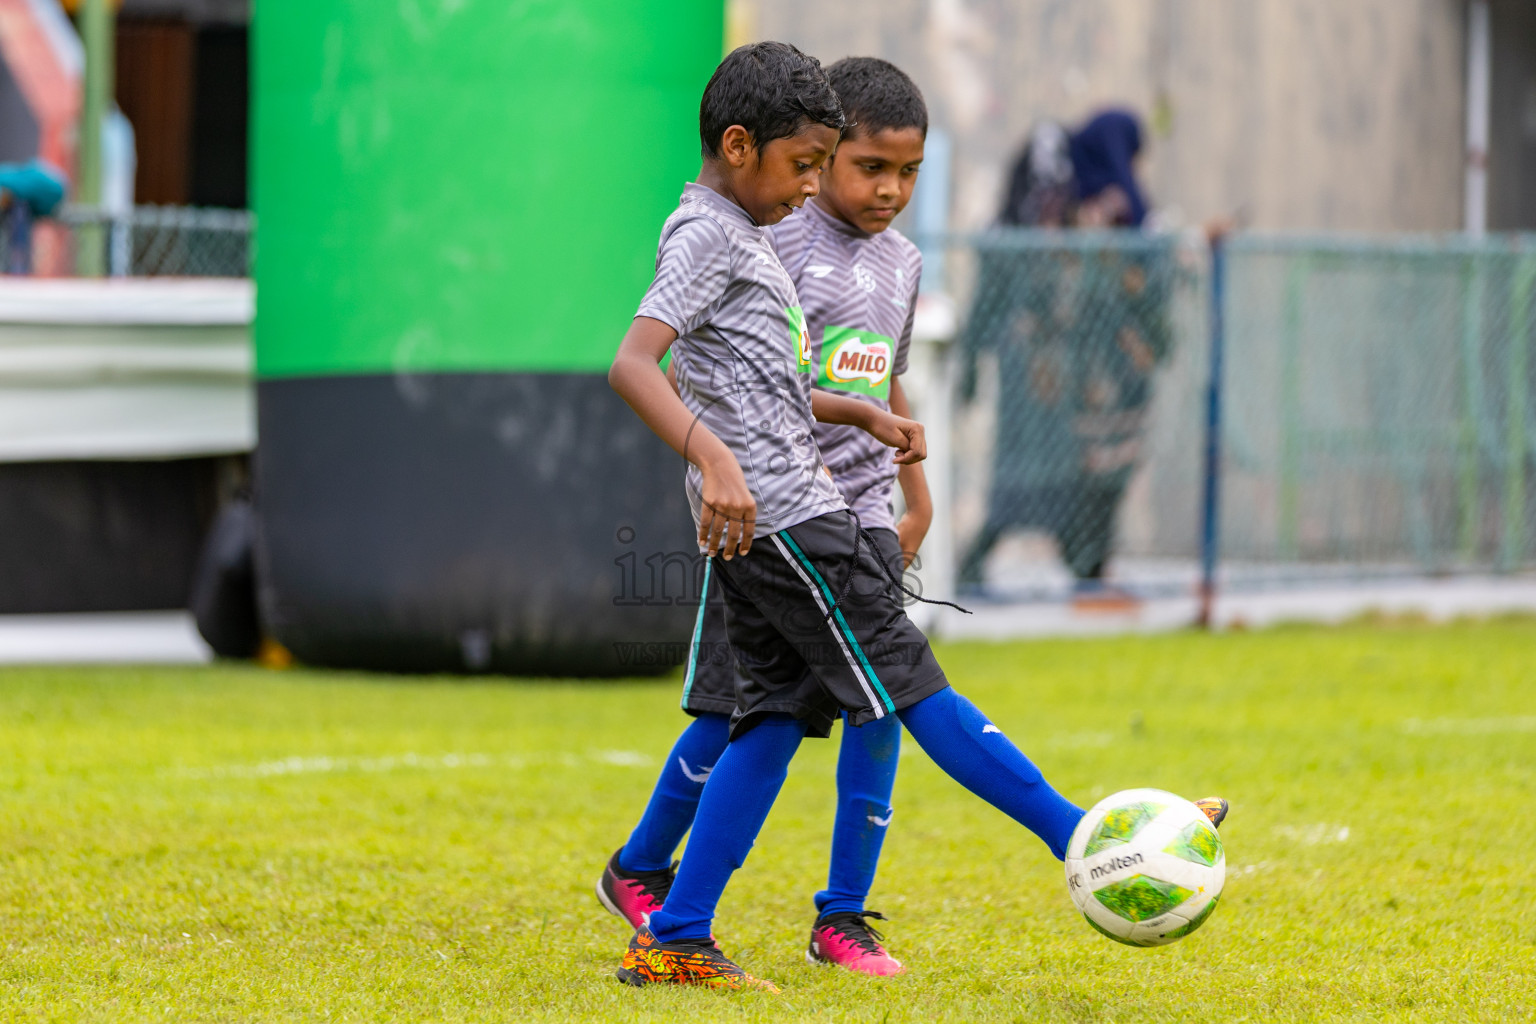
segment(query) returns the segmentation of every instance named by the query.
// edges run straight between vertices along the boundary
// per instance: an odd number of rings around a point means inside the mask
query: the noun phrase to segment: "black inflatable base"
[[[186,458],[157,461],[83,461],[0,464],[0,614],[61,613],[178,609],[186,607],[199,548],[217,507],[222,461],[217,458]]]
[[[630,675],[663,672],[682,662],[697,608],[699,564],[682,483],[684,465],[612,392],[601,374],[480,374],[337,377],[266,381],[258,386],[260,444],[254,466],[258,520],[256,562],[263,627],[305,664],[404,672],[487,672],[532,675]]]

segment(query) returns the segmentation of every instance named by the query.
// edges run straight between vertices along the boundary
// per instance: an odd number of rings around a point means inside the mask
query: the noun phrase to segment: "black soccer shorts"
[[[738,684],[745,681],[727,634],[724,591],[712,561],[705,562],[701,599],[690,644],[681,701],[682,709],[692,715],[709,713],[732,715],[736,709]],[[897,533],[884,527],[866,531],[866,540],[873,540],[877,555],[897,579],[901,578],[903,561]],[[818,708],[807,709],[808,736],[826,737],[838,715],[838,706],[831,696],[824,694]],[[757,542],[767,543],[767,536]]]
[[[903,610],[899,543],[893,530],[860,531],[853,513],[842,511],[823,515],[781,531],[756,538],[749,555],[711,559],[709,575],[719,581],[729,652],[721,659],[700,647],[699,666],[710,670],[704,675],[691,666],[683,705],[691,710],[723,710],[726,692],[731,692],[732,736],[739,735],[764,713],[788,713],[806,722],[808,735],[825,736],[842,710],[856,727],[915,703],[949,685],[927,641]],[[696,634],[702,638],[712,609],[707,590]],[[724,661],[730,672],[704,665],[706,653],[710,662]],[[730,691],[723,689],[721,676],[728,676]]]

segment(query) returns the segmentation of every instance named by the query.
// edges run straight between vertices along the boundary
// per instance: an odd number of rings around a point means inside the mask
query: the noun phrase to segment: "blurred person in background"
[[[1168,354],[1172,340],[1167,308],[1174,270],[1171,253],[1126,250],[1109,239],[1101,250],[1037,245],[1014,246],[1004,239],[982,250],[976,295],[962,342],[962,399],[974,399],[978,356],[993,353],[998,381],[997,414],[987,519],[962,560],[959,582],[973,593],[983,586],[985,561],[1002,534],[1015,527],[1051,533],[1075,581],[1075,595],[1083,601],[1124,603],[1131,595],[1105,585],[1105,572],[1112,550],[1117,509],[1141,454],[1153,370]],[[998,227],[1141,230],[1149,210],[1134,171],[1143,135],[1135,114],[1112,108],[1096,115],[1074,133],[1049,120],[1034,127],[1013,170]]]
[[[0,241],[3,245],[3,273],[15,275],[31,274],[32,269],[32,228],[35,218],[51,214],[64,199],[65,183],[62,173],[44,161],[35,159],[21,164],[0,164]]]

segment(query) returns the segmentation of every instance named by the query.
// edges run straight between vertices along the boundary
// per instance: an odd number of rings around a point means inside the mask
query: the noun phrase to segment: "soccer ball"
[[[1073,832],[1064,862],[1070,897],[1091,926],[1112,939],[1133,946],[1155,946],[1173,942],[1200,927],[1214,910],[1226,879],[1223,844],[1205,814],[1190,801],[1158,789],[1132,789],[1113,794],[1091,808]]]

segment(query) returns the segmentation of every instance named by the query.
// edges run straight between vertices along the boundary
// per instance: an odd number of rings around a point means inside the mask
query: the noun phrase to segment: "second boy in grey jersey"
[[[922,265],[919,249],[892,227],[871,235],[826,210],[814,200],[769,230],[781,262],[795,282],[810,336],[814,386],[851,395],[889,410],[893,377],[906,372],[916,298]],[[866,528],[896,529],[891,499],[898,471],[890,450],[861,429],[845,425],[817,423],[814,438],[846,501]]]

